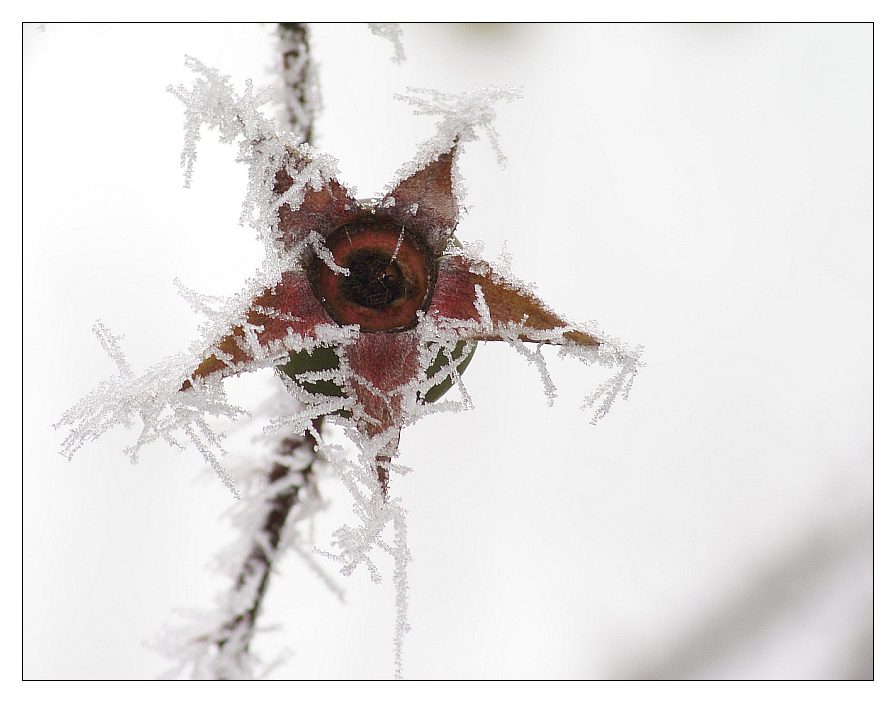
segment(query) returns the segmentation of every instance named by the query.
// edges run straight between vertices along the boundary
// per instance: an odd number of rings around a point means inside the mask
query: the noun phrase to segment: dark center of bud
[[[408,280],[399,266],[390,256],[380,250],[368,249],[353,253],[349,256],[346,267],[350,272],[350,276],[344,276],[340,286],[345,299],[364,307],[376,310],[382,310],[413,296],[413,282]]]
[[[435,259],[427,246],[413,233],[390,221],[372,219],[341,226],[326,238],[326,245],[333,257],[330,266],[316,252],[308,262],[308,275],[312,288],[328,313],[336,322],[345,325],[358,324],[363,332],[406,330],[418,323],[417,313],[428,308],[436,276]]]

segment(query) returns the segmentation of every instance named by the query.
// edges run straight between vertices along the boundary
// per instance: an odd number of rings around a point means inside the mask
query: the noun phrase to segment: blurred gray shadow
[[[775,555],[776,559],[757,570],[755,579],[720,605],[706,611],[698,622],[663,653],[643,661],[625,662],[609,673],[605,670],[599,674],[600,678],[637,680],[719,679],[710,673],[714,664],[733,655],[742,645],[758,639],[775,624],[777,619],[812,598],[818,587],[839,567],[872,550],[872,521],[870,508],[859,514],[853,514],[833,524],[819,525],[788,550]],[[824,678],[838,680],[873,680],[873,593],[869,592],[860,616],[851,630],[840,633],[837,638],[845,655]]]

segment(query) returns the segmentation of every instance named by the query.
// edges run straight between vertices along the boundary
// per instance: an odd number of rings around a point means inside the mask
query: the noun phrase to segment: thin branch
[[[316,67],[311,60],[308,26],[303,23],[280,23],[277,28],[278,50],[278,66],[280,73],[280,86],[283,109],[281,120],[283,126],[301,137],[304,142],[310,143],[313,138],[313,123],[320,106]]]
[[[314,468],[316,441],[312,432],[306,431],[303,436],[294,435],[281,440],[278,450],[278,456],[287,459],[310,451],[311,459],[304,468],[298,469],[288,461],[275,461],[267,477],[269,486],[286,481],[287,487],[268,498],[267,512],[254,546],[242,564],[232,592],[241,594],[241,601],[246,603],[245,608],[221,628],[219,638],[216,643],[220,651],[248,653],[257,620],[270,580],[277,552],[280,546],[289,513],[308,496],[319,497]],[[323,425],[323,417],[312,421],[315,431],[319,436]]]

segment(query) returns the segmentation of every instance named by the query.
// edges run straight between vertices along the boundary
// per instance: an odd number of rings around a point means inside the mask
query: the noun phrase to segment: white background
[[[314,26],[325,108],[316,144],[339,158],[344,181],[366,196],[379,190],[433,127],[390,96],[410,85],[457,91],[483,84],[520,84],[526,98],[501,109],[497,124],[510,169],[500,173],[486,143],[471,144],[462,160],[469,210],[457,233],[465,240],[483,240],[494,257],[506,240],[518,276],[536,283],[545,300],[572,319],[597,319],[607,331],[644,346],[647,364],[630,398],[594,428],[578,404],[606,375],[556,358],[551,364],[561,397],[546,408],[537,373],[509,348],[483,344],[465,378],[478,407],[462,415],[432,417],[402,434],[402,460],[416,470],[393,484],[410,513],[411,607],[405,671],[410,678],[867,677],[871,671],[871,27],[867,25],[405,26],[406,64],[391,64],[391,46],[359,25]],[[120,452],[136,431],[114,431],[67,462],[56,453],[63,434],[49,427],[63,411],[114,370],[89,332],[97,317],[125,338],[125,350],[138,370],[190,344],[197,320],[175,292],[173,277],[208,294],[237,291],[262,257],[252,233],[237,226],[246,173],[211,135],[202,142],[193,189],[184,191],[179,170],[182,110],[164,86],[192,79],[181,63],[187,53],[234,76],[264,83],[274,59],[271,28],[259,25],[52,25],[24,28],[24,674],[26,678],[142,678],[160,675],[169,663],[146,647],[184,607],[206,607],[227,583],[207,567],[232,536],[221,515],[232,500],[195,453],[153,446],[135,468]],[[298,560],[287,560],[273,583],[263,621],[283,628],[257,637],[258,652],[270,659],[287,647],[294,654],[275,676],[314,678],[383,678],[391,674],[392,586],[372,586],[362,572],[343,582],[348,602],[342,605]],[[318,544],[326,548],[332,529],[351,519],[349,503],[337,481],[323,482],[333,506],[317,527]],[[230,381],[234,397],[253,401],[271,386],[270,374]],[[239,453],[248,434],[238,433],[230,446]]]

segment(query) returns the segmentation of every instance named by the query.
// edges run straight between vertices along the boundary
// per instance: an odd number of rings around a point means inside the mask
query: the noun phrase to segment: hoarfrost
[[[395,248],[392,254],[390,259],[390,263],[394,262],[397,256],[404,241],[405,231],[404,225],[402,227],[397,240]]]
[[[630,346],[618,339],[604,333],[593,323],[585,327],[594,335],[605,341],[597,348],[571,346],[560,348],[560,355],[573,357],[586,364],[596,363],[604,367],[617,369],[613,376],[585,398],[581,409],[595,408],[590,424],[595,424],[607,415],[612,407],[618,399],[628,400],[633,383],[640,369],[644,364],[641,358],[643,346]]]
[[[194,311],[207,317],[213,317],[219,314],[221,310],[226,304],[227,298],[223,296],[218,296],[201,293],[188,287],[176,277],[173,282],[175,286],[178,290],[178,294],[187,302]]]
[[[272,91],[266,90],[256,94],[250,80],[245,81],[245,90],[242,96],[236,95],[229,77],[191,57],[187,57],[185,63],[196,75],[192,86],[169,86],[168,90],[185,104],[185,139],[181,159],[187,188],[191,183],[197,155],[196,150],[203,126],[218,130],[223,143],[238,143],[237,161],[249,165],[247,193],[242,208],[241,223],[253,226],[269,251],[280,249],[276,237],[278,210],[285,203],[297,210],[303,202],[306,185],[318,191],[330,180],[335,180],[338,173],[336,160],[303,142],[303,136],[290,132],[278,132],[274,120],[265,116],[260,108],[272,97]],[[294,182],[284,195],[277,195],[274,188],[276,174],[285,167]]]
[[[139,419],[143,426],[135,444],[124,450],[135,464],[142,447],[161,438],[172,446],[183,448],[185,439],[192,443],[231,492],[239,497],[232,478],[224,469],[220,460],[224,453],[221,443],[222,435],[213,431],[207,417],[223,417],[233,419],[246,412],[227,402],[220,385],[206,384],[189,393],[178,392],[193,363],[189,355],[180,355],[152,367],[140,377],[134,376],[118,344],[119,338],[112,336],[101,322],[93,326],[101,344],[118,366],[119,374],[106,380],[66,412],[54,426],[58,429],[64,426],[71,428],[62,445],[61,454],[69,459],[87,442],[94,440],[116,425],[130,426],[133,421]]]
[[[101,321],[97,321],[94,325],[93,330],[99,341],[103,349],[115,363],[119,370],[119,375],[123,378],[133,378],[133,373],[120,347],[119,342],[124,337],[120,336],[114,336]]]
[[[400,499],[384,496],[378,477],[382,471],[392,474],[404,474],[410,470],[395,462],[399,429],[391,428],[373,437],[355,430],[354,423],[340,422],[341,418],[333,418],[355,442],[357,456],[350,456],[342,446],[325,443],[322,437],[318,440],[318,451],[330,464],[353,499],[353,512],[360,523],[354,526],[346,524],[335,530],[331,543],[332,551],[319,549],[315,550],[339,564],[341,573],[348,577],[360,566],[365,567],[373,583],[381,583],[382,576],[372,557],[373,550],[379,550],[391,557],[393,564],[393,584],[395,591],[394,665],[396,678],[401,678],[404,637],[410,628],[408,621],[408,565],[411,560],[407,542],[407,514]],[[391,525],[391,540],[387,537]]]
[[[400,168],[384,192],[390,192],[399,183],[454,147],[462,152],[464,143],[477,140],[481,131],[487,137],[502,168],[506,167],[507,160],[498,143],[498,135],[493,123],[497,115],[494,105],[500,101],[511,101],[522,97],[521,89],[514,87],[485,87],[458,94],[450,94],[429,89],[407,88],[407,95],[395,94],[395,99],[409,104],[413,109],[413,114],[437,117],[436,134],[431,138],[419,144],[415,157]],[[455,195],[461,203],[464,195],[462,179],[457,167],[458,159],[454,157],[452,165],[452,182]]]
[[[185,62],[186,66],[197,74],[193,87],[189,89],[182,85],[177,87],[169,86],[168,90],[185,104],[184,145],[181,157],[181,165],[184,170],[185,186],[190,185],[197,155],[196,150],[202,125],[218,129],[222,143],[232,143],[242,135],[240,159],[245,159],[254,147],[254,142],[262,142],[272,137],[276,131],[274,121],[261,113],[260,107],[272,97],[268,90],[256,95],[251,80],[246,80],[244,93],[241,97],[235,93],[229,78],[192,57],[187,56]]]
[[[455,141],[464,142],[478,139],[477,130],[481,130],[487,138],[501,167],[506,167],[507,160],[498,142],[498,135],[493,123],[497,116],[494,104],[500,101],[509,102],[523,97],[521,88],[510,86],[483,87],[457,94],[446,93],[430,89],[408,87],[406,95],[396,94],[394,98],[410,105],[415,115],[432,116],[439,118],[436,127],[436,135],[421,146],[414,169],[405,174],[410,175],[449,149]]]
[[[335,273],[341,275],[346,276],[350,275],[350,270],[344,267],[337,265],[330,249],[326,246],[324,238],[317,232],[312,230],[305,239],[305,242],[310,245],[315,253],[324,263],[329,268]]]

